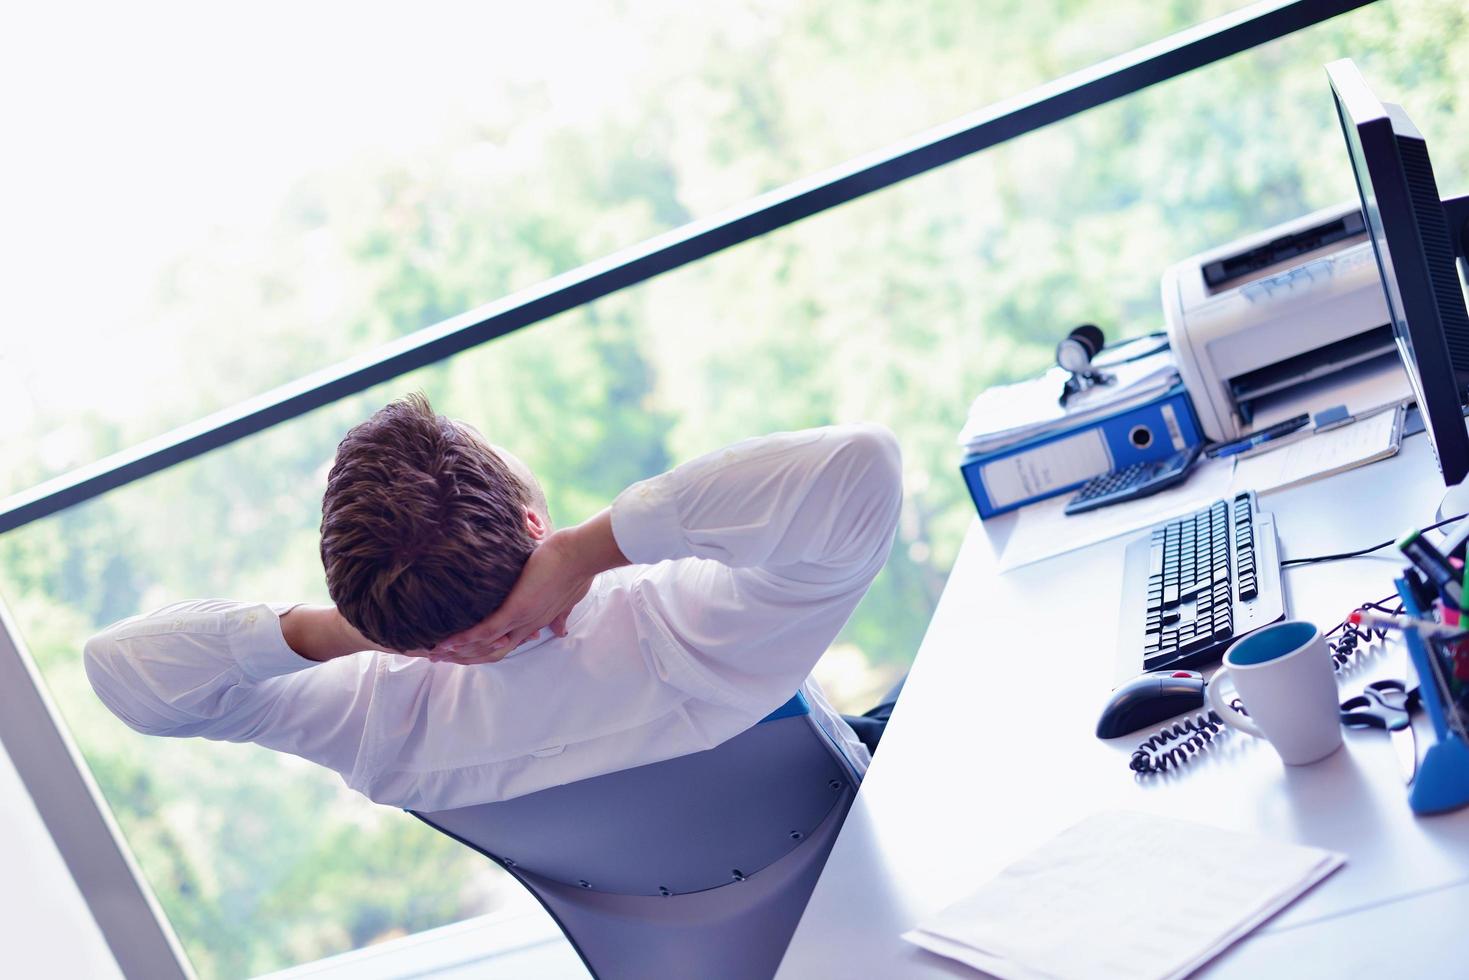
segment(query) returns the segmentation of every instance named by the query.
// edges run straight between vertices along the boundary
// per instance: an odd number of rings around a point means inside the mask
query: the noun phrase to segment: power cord
[[[1302,565],[1322,563],[1361,557],[1394,545],[1398,539],[1391,539],[1376,545],[1354,551],[1314,557],[1282,560],[1280,564],[1280,568]],[[1462,514],[1457,516],[1446,519],[1422,529],[1424,531],[1435,530],[1460,520],[1469,515]]]

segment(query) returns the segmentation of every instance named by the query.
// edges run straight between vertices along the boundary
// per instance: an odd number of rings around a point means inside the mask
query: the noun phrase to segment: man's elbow
[[[897,437],[888,427],[875,423],[860,423],[852,426],[848,439],[852,451],[857,454],[864,464],[863,483],[864,487],[885,500],[895,509],[901,503],[903,468],[901,449]]]
[[[111,669],[115,661],[121,655],[116,640],[111,636],[109,631],[105,630],[90,637],[83,645],[83,661],[86,674],[94,689],[105,684],[111,673]]]
[[[124,667],[125,658],[118,642],[107,629],[88,639],[83,646],[83,663],[86,676],[95,694],[116,714],[115,701],[120,687],[118,675],[120,668]]]
[[[156,721],[151,724],[143,720],[134,712],[127,710],[128,692],[122,676],[131,670],[122,646],[109,629],[92,636],[83,646],[83,664],[88,681],[99,700],[120,720],[133,730],[146,735],[169,735],[168,726]]]
[[[841,456],[845,457],[838,479],[842,480],[846,533],[835,557],[874,572],[884,562],[891,548],[901,512],[903,489],[903,470],[901,450],[896,436],[887,427],[873,423],[860,423],[845,427]]]

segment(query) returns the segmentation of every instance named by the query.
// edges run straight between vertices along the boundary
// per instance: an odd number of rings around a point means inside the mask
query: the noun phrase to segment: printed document
[[[1152,814],[1115,811],[1092,815],[1001,872],[979,890],[903,934],[911,943],[1006,980],[1170,980],[1187,976],[1268,919],[1345,863],[1341,854],[1271,838],[1257,837]]]

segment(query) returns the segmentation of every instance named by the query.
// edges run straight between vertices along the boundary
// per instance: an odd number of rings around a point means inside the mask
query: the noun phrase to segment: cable
[[[1370,547],[1349,552],[1305,558],[1289,559],[1280,561],[1280,567],[1284,568],[1299,565],[1322,563],[1362,557],[1395,544],[1398,539],[1394,538]],[[1421,530],[1425,531],[1435,530],[1462,519],[1467,515],[1463,514],[1443,520]]]
[[[1343,670],[1352,655],[1356,653],[1359,642],[1384,641],[1387,636],[1387,630],[1370,628],[1365,629],[1359,625],[1351,623],[1349,618],[1340,622],[1323,636],[1327,643],[1333,662],[1333,670],[1338,673]],[[1361,603],[1356,610],[1372,610],[1390,615],[1400,615],[1405,609],[1395,593],[1378,600]],[[1343,633],[1339,639],[1330,639],[1339,632]]]
[[[1221,717],[1212,709],[1166,727],[1142,743],[1130,757],[1129,768],[1138,775],[1167,772],[1170,768],[1177,770],[1206,749],[1216,736],[1227,732]],[[1236,710],[1243,710],[1235,698]],[[1170,742],[1178,743],[1169,747]]]
[[[1155,331],[1150,333],[1118,341],[1104,348],[1092,362],[1094,367],[1101,368],[1114,367],[1138,361],[1170,349],[1166,331]],[[1158,344],[1138,353],[1128,353],[1126,348],[1148,340],[1163,340]],[[1118,352],[1127,353],[1127,357],[1116,357]],[[1114,356],[1110,360],[1107,356],[1108,351],[1112,351]]]

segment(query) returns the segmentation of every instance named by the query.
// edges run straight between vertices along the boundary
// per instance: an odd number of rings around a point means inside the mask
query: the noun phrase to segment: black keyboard
[[[1124,573],[1121,676],[1168,668],[1191,668],[1218,661],[1233,640],[1285,616],[1273,515],[1258,511],[1254,493],[1242,493],[1230,500],[1220,500],[1206,508],[1159,525],[1128,546]]]

